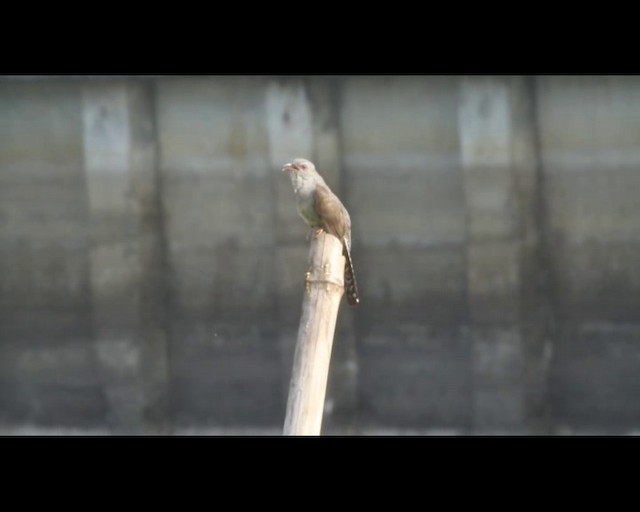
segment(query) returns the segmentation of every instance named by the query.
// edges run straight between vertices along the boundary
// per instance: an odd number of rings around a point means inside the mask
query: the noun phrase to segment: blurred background
[[[192,76],[4,76],[0,78],[0,433],[179,434],[281,434],[308,257],[307,228],[297,214],[291,184],[280,168],[294,157],[309,157],[350,211],[353,225],[353,256],[361,297],[357,309],[342,301],[334,343],[323,430],[327,434],[640,434],[640,76]]]

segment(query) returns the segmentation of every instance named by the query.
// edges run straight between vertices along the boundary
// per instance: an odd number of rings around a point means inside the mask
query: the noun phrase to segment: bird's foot
[[[320,234],[324,231],[322,228],[311,228],[307,233],[306,239],[308,242],[311,238],[312,233],[314,237],[312,238],[317,239]]]

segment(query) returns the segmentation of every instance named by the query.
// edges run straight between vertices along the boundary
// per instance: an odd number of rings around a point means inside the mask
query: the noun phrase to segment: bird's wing
[[[337,197],[326,186],[319,184],[316,188],[313,199],[313,207],[316,213],[321,220],[323,229],[327,232],[334,235],[342,241],[345,235],[349,236],[350,226],[350,220],[345,208]]]

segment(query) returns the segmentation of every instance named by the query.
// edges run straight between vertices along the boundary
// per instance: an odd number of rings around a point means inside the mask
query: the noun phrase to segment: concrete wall
[[[373,430],[541,433],[568,432],[626,432],[640,429],[640,379],[640,200],[640,79],[636,77],[292,77],[4,77],[0,82],[0,426],[13,429],[49,427],[131,432],[183,432],[192,429],[279,429],[283,423],[308,247],[289,184],[279,167],[295,156],[309,156],[350,210],[353,223],[353,253],[363,303],[355,309],[342,305],[335,339],[325,418],[326,431],[354,433]]]

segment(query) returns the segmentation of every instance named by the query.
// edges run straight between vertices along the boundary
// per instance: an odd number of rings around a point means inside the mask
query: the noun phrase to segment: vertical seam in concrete
[[[146,81],[120,79],[97,87],[98,97],[104,93],[107,99],[115,101],[115,120],[107,119],[107,137],[99,130],[94,134],[94,117],[101,119],[109,113],[108,108],[91,102],[95,82],[87,79],[83,98],[85,170],[91,220],[98,232],[93,234],[90,254],[92,329],[98,365],[108,406],[107,419],[115,429],[136,432],[165,425],[167,418],[168,372],[168,340],[165,275],[166,259],[166,245],[160,195],[158,143],[153,92]],[[95,298],[105,294],[102,285],[109,286],[109,270],[101,268],[104,258],[98,251],[125,243],[128,256],[113,263],[114,268],[124,267],[125,277],[121,277],[115,296],[97,303]],[[104,214],[109,215],[116,213],[118,217],[115,233],[105,239],[102,227]],[[113,194],[105,196],[100,186],[105,176],[118,181],[119,189]],[[110,301],[130,300],[131,304],[114,312],[109,311]],[[115,336],[109,331],[111,319],[116,327]],[[108,334],[101,333],[105,323]],[[122,283],[126,278],[128,290]]]
[[[269,181],[269,190],[267,191],[272,199],[270,211],[272,230],[272,240],[270,257],[272,264],[271,273],[273,277],[273,283],[271,295],[271,299],[274,304],[274,317],[281,320],[284,312],[278,289],[279,279],[278,275],[277,252],[279,242],[277,234],[277,227],[279,219],[277,204],[278,192],[278,179],[284,179],[278,174]],[[268,133],[270,128],[269,119],[268,90],[273,79],[271,78],[266,78],[262,80],[263,108],[263,114],[264,128],[267,133],[268,147],[268,154],[271,150],[271,141]],[[273,159],[269,153],[267,156],[269,171],[275,172]],[[280,326],[276,326],[276,330],[279,330]]]
[[[505,272],[512,272],[513,262],[509,247],[514,243],[513,217],[515,204],[514,165],[512,150],[513,133],[511,100],[513,92],[504,78],[463,78],[460,85],[459,128],[462,176],[464,185],[467,228],[466,259],[467,304],[471,342],[471,425],[473,429],[502,428],[506,424],[519,427],[523,422],[522,406],[524,397],[521,374],[518,370],[522,355],[521,335],[517,328],[517,308],[511,303],[520,285],[512,280],[514,274],[508,274],[507,284],[495,284],[496,279],[505,279]],[[503,310],[500,315],[495,309],[487,309],[486,299],[495,300]],[[501,267],[496,267],[496,260]]]
[[[553,258],[549,208],[542,152],[542,144],[540,130],[538,95],[538,86],[536,77],[527,77],[527,87],[531,101],[531,121],[533,125],[533,141],[535,153],[535,190],[534,213],[537,244],[535,251],[537,272],[536,277],[539,297],[541,302],[543,327],[542,331],[543,341],[543,358],[544,386],[543,399],[544,407],[542,420],[544,429],[548,431],[551,427],[552,414],[549,390],[549,368],[558,334],[558,321],[559,307]]]
[[[165,210],[164,195],[165,190],[162,169],[158,120],[158,78],[150,78],[146,84],[146,92],[149,96],[149,116],[151,124],[151,131],[153,142],[153,158],[154,166],[153,170],[154,190],[154,207],[157,217],[156,225],[158,240],[159,258],[162,280],[159,284],[160,296],[159,300],[163,313],[160,327],[164,331],[165,341],[166,373],[166,392],[165,407],[163,413],[163,420],[168,431],[172,433],[174,426],[173,418],[172,367],[172,343],[173,339],[170,320],[172,311],[171,296],[169,291],[172,274],[169,258],[169,248]]]
[[[469,76],[461,76],[457,84],[457,107],[456,116],[458,137],[457,142],[458,167],[460,183],[462,190],[462,196],[464,200],[464,222],[465,226],[464,235],[464,249],[462,258],[464,265],[464,309],[462,321],[460,328],[460,336],[465,339],[468,347],[468,362],[469,388],[468,393],[469,413],[467,416],[467,421],[463,428],[465,432],[470,432],[473,430],[474,418],[474,401],[475,373],[473,369],[474,362],[473,347],[473,334],[471,320],[470,282],[469,269],[470,262],[469,249],[469,245],[472,238],[470,231],[470,210],[466,191],[465,178],[465,164],[462,153],[462,140],[460,134],[462,129],[459,108],[460,110],[460,102],[463,101],[463,93],[462,88],[465,80],[469,80]]]
[[[95,316],[94,285],[91,276],[92,270],[91,251],[94,244],[92,229],[93,221],[92,217],[88,171],[87,166],[85,112],[86,107],[87,83],[78,83],[78,100],[80,104],[80,145],[82,149],[82,163],[81,174],[84,188],[85,216],[87,226],[86,235],[86,246],[85,255],[87,292],[87,306],[89,322],[88,330],[91,362],[96,372],[99,385],[101,399],[105,406],[105,422],[108,423],[109,408],[106,387],[106,378],[99,359],[98,349],[96,340],[98,335],[94,320]]]

